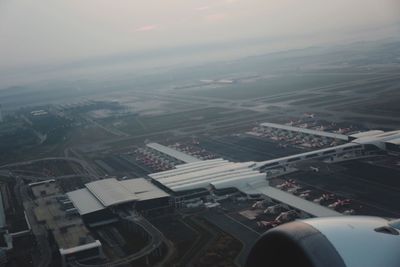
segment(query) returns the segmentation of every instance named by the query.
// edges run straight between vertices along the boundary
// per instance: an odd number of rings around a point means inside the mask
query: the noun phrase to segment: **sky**
[[[307,40],[310,45],[342,39],[360,32],[375,30],[367,35],[372,38],[387,29],[400,26],[400,0],[214,0],[38,0],[0,0],[0,72],[30,66],[54,64],[101,56],[127,52],[136,52],[194,45],[230,42],[255,38],[267,38],[273,40],[282,40],[282,48],[288,41],[288,36],[294,45],[297,40]],[[389,36],[393,31],[383,33]]]

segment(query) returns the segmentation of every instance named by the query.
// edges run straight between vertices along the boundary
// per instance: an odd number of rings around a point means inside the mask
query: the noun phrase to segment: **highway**
[[[32,160],[14,163],[7,164],[0,166],[0,172],[2,170],[1,169],[5,169],[34,164],[39,162],[48,161],[60,161],[62,160],[79,164],[87,172],[89,177],[98,177],[98,175],[88,163],[83,160],[71,157],[46,157],[48,158],[43,158]],[[3,171],[4,174],[4,170]]]

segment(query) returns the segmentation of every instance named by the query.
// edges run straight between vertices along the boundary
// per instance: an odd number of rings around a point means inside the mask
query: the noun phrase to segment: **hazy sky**
[[[22,66],[64,62],[101,55],[195,44],[209,43],[242,39],[263,37],[279,39],[283,36],[314,36],[315,40],[327,38],[331,36],[338,37],[362,30],[374,29],[389,25],[400,25],[400,0],[394,0],[139,0],[0,0],[0,71]]]

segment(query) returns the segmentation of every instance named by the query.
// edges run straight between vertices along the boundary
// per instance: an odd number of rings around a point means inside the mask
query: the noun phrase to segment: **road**
[[[87,172],[90,177],[98,177],[98,175],[93,169],[86,161],[79,159],[71,157],[46,157],[48,158],[43,158],[32,160],[14,163],[7,164],[0,166],[0,169],[5,169],[34,164],[39,162],[48,161],[59,161],[63,160],[69,162],[73,162],[78,164]]]
[[[104,264],[90,265],[77,262],[73,263],[73,265],[81,267],[114,267],[123,266],[143,257],[151,254],[154,250],[158,249],[163,242],[168,247],[168,251],[172,250],[173,248],[171,243],[167,241],[167,240],[162,233],[143,217],[132,212],[129,216],[123,215],[121,213],[121,217],[126,220],[129,220],[143,228],[150,236],[150,240],[148,244],[138,252],[128,256],[129,257],[122,258],[112,262]],[[167,253],[167,257],[171,257],[172,253]]]

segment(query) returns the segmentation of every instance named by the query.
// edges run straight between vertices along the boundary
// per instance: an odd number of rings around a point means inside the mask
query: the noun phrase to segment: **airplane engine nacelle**
[[[291,267],[295,266],[314,267],[400,267],[400,220],[392,221],[377,217],[351,216],[340,216],[338,217],[310,219],[288,223],[267,231],[256,243],[250,252],[247,260],[246,267]]]

